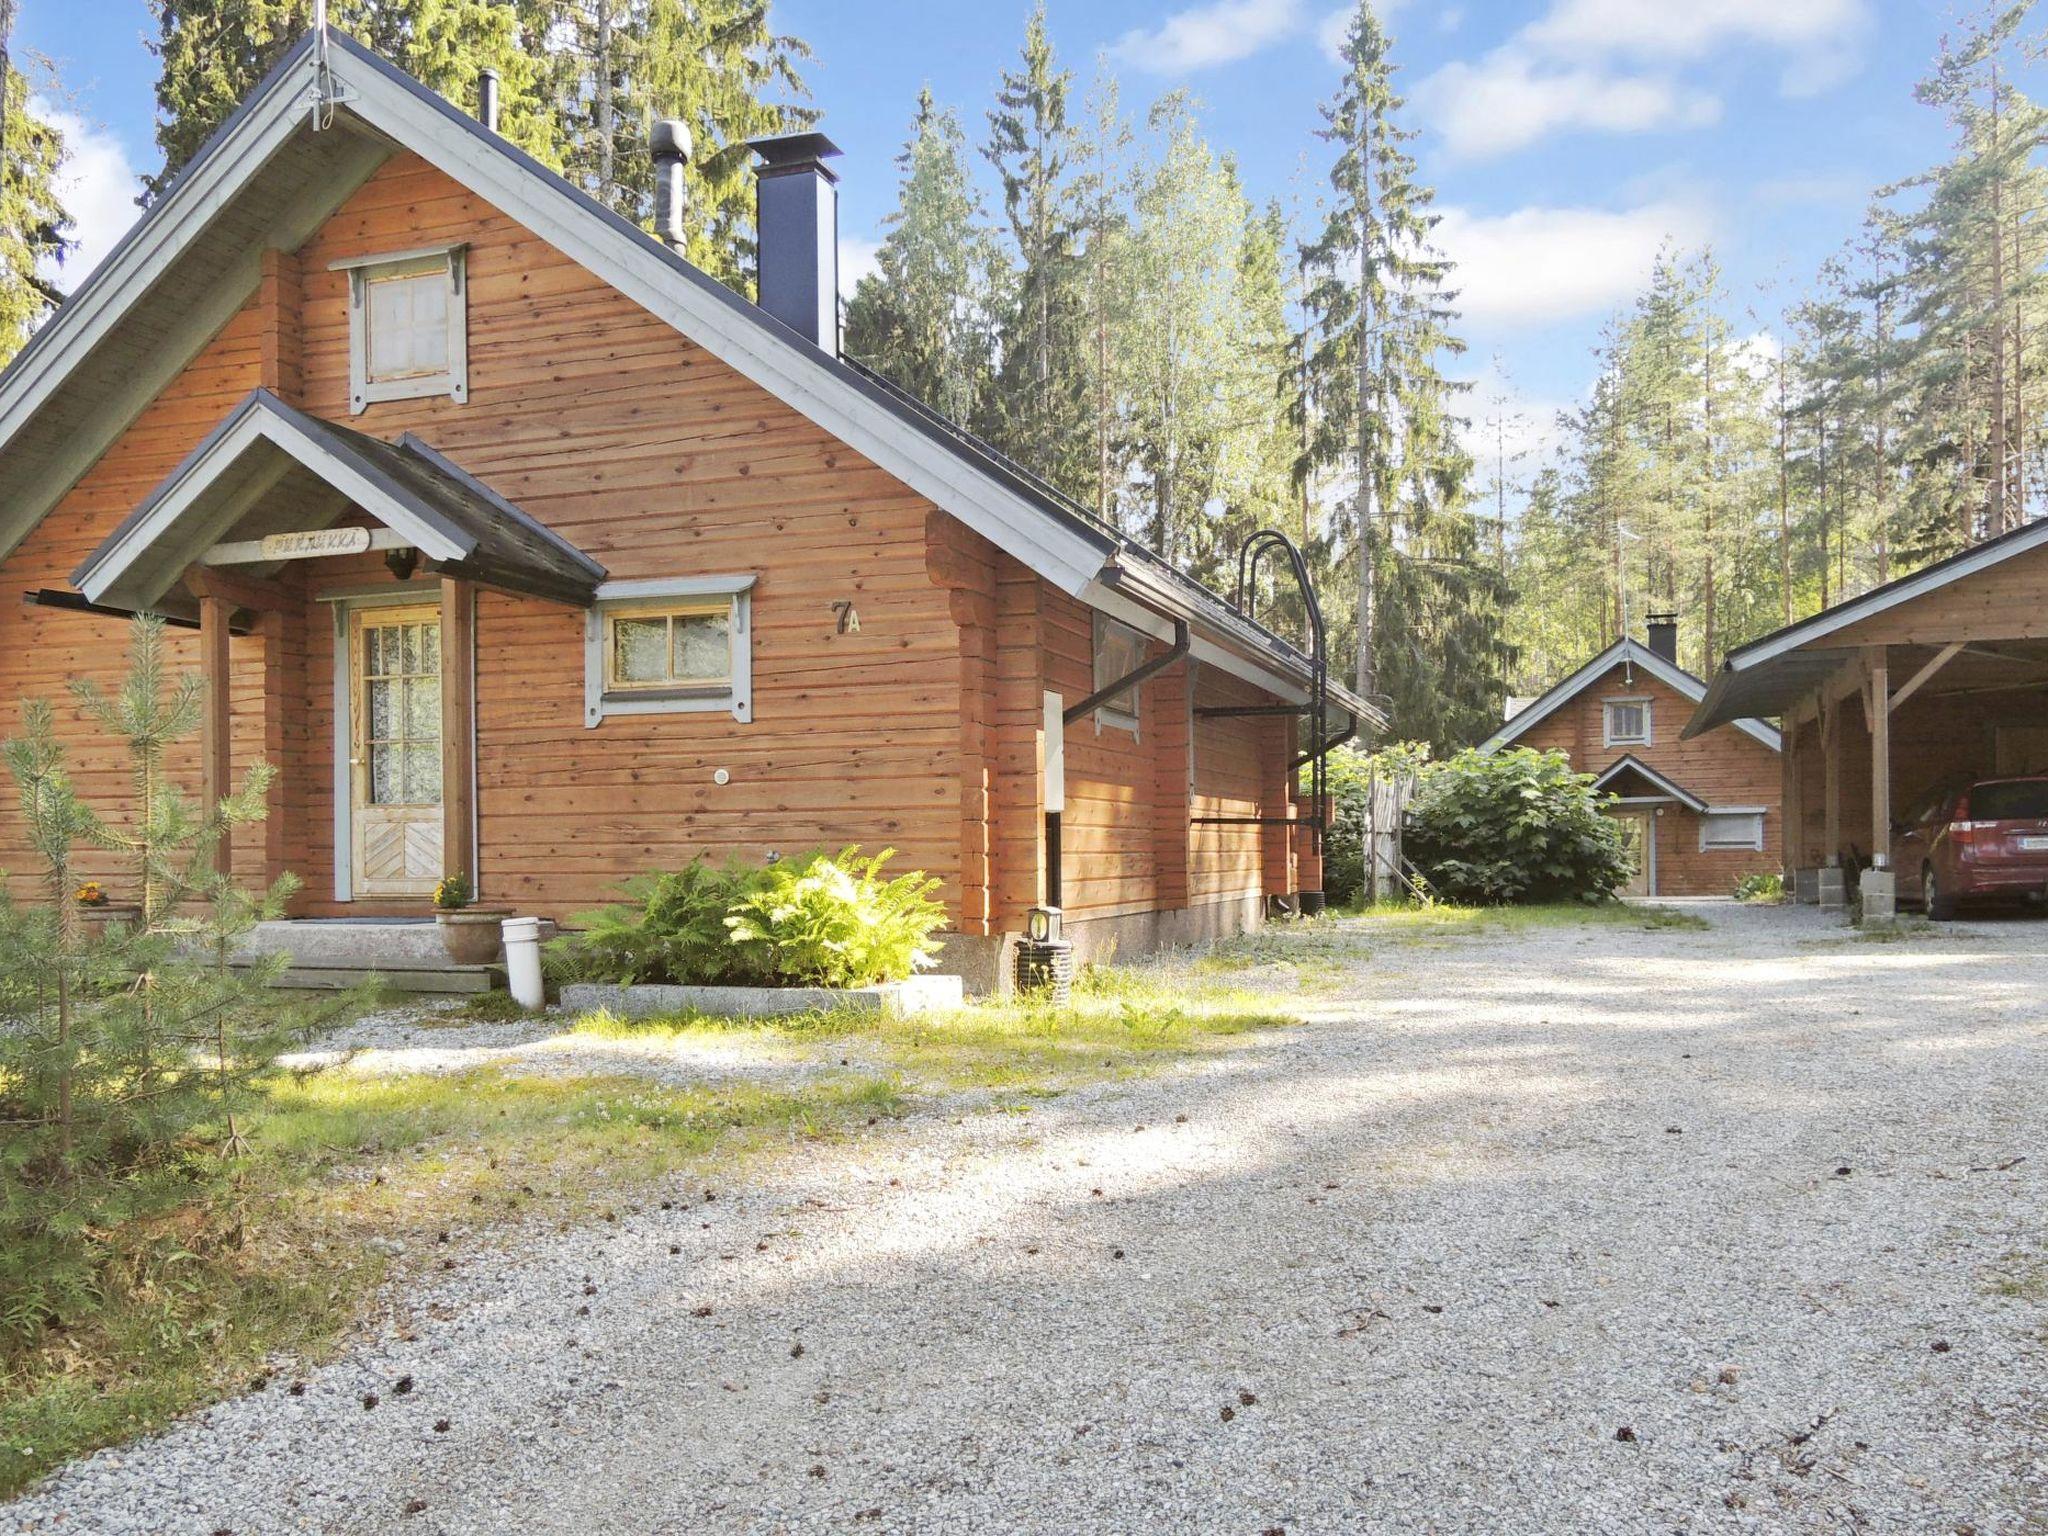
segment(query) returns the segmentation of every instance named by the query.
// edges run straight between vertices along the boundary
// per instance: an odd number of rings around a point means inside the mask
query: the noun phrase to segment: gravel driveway
[[[1884,945],[1849,939],[1811,912],[1716,908],[1707,932],[1596,925],[1397,945],[1362,929],[1342,1000],[1309,1025],[1137,1084],[1085,1090],[1017,1115],[930,1116],[864,1144],[816,1153],[753,1189],[672,1191],[678,1206],[464,1261],[374,1338],[288,1395],[281,1382],[150,1443],[91,1458],[0,1514],[26,1531],[759,1532],[2019,1532],[2048,1530],[2048,1094],[2048,923],[1975,924]]]

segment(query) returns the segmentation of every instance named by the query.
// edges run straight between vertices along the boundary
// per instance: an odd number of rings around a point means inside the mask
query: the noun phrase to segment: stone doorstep
[[[281,990],[344,990],[374,979],[396,993],[438,995],[468,995],[489,991],[505,985],[505,972],[500,965],[459,966],[445,960],[438,966],[306,966],[295,965],[282,972],[271,984]]]
[[[561,1001],[565,1009],[580,1012],[604,1009],[623,1018],[655,1017],[690,1011],[732,1017],[775,1017],[839,1008],[878,1012],[901,1017],[962,1006],[965,997],[963,981],[959,975],[925,975],[872,987],[844,989],[809,987],[728,987],[573,983],[562,988]]]

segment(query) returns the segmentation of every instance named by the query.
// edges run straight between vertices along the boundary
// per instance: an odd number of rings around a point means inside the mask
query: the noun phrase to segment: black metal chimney
[[[480,72],[478,84],[478,116],[484,128],[494,133],[498,132],[500,113],[500,78],[496,70],[487,68]]]
[[[1653,653],[1670,662],[1677,665],[1677,642],[1678,616],[1675,612],[1649,613],[1646,617],[1648,647]]]
[[[757,172],[758,290],[761,307],[806,338],[836,355],[838,345],[837,178],[823,163],[841,152],[823,133],[805,132],[750,141],[749,147],[761,158]]]
[[[655,172],[655,232],[671,249],[680,251],[685,243],[684,216],[686,204],[684,168],[693,150],[692,139],[686,124],[677,120],[661,120],[653,124],[650,137],[650,150]]]

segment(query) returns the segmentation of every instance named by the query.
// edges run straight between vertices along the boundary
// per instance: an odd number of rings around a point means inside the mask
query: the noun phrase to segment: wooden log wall
[[[1683,741],[1679,735],[1695,709],[1695,702],[1638,667],[1630,678],[1619,665],[1523,734],[1518,743],[1541,750],[1562,749],[1577,771],[1598,774],[1624,755],[1631,755],[1713,806],[1766,806],[1763,850],[1701,850],[1699,817],[1673,804],[1653,820],[1657,842],[1658,889],[1662,895],[1727,894],[1744,875],[1780,868],[1782,779],[1780,755],[1732,725]],[[1604,746],[1604,700],[1622,697],[1651,699],[1651,743],[1646,746]]]
[[[270,254],[251,299],[4,564],[5,592],[65,585],[74,566],[258,383],[307,411],[389,440],[412,431],[604,564],[612,579],[752,573],[754,721],[741,725],[722,712],[619,717],[585,728],[582,615],[557,605],[487,591],[477,594],[477,753],[480,895],[562,917],[606,899],[617,879],[705,854],[754,857],[857,842],[938,876],[962,930],[1009,930],[1042,895],[1042,694],[1050,687],[1075,700],[1092,689],[1088,611],[415,156],[396,154],[298,252]],[[1257,828],[1188,828],[1189,813],[1255,813],[1269,786],[1258,721],[1191,722],[1191,700],[1263,698],[1247,685],[1186,665],[1146,686],[1140,735],[1081,723],[1068,729],[1067,902],[1079,917],[1141,911],[1260,890],[1266,880]],[[288,867],[303,877],[302,913],[363,912],[334,903],[334,635],[324,590],[393,581],[377,555],[293,563],[280,576],[294,602],[232,644],[233,759],[239,770],[262,754],[281,765],[270,825],[237,841],[236,870],[251,882]],[[349,411],[347,278],[332,261],[449,242],[468,243],[469,402],[422,398]],[[56,696],[83,790],[110,806],[126,791],[116,759],[62,695],[67,677],[119,677],[119,622],[0,605],[0,690]],[[0,864],[19,875],[28,868],[12,813],[0,810]],[[840,633],[833,603],[856,605],[859,631]],[[197,665],[196,638],[178,633],[178,664]],[[89,858],[81,872],[120,882],[120,870]],[[196,742],[176,766],[196,784]],[[422,603],[438,600],[432,578],[415,579]]]

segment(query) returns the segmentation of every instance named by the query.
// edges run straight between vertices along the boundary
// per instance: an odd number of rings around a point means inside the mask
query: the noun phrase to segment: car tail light
[[[1992,824],[1963,820],[1950,823],[1950,830],[1959,853],[1966,857],[1974,853],[1978,846],[1978,833],[1992,831]]]

